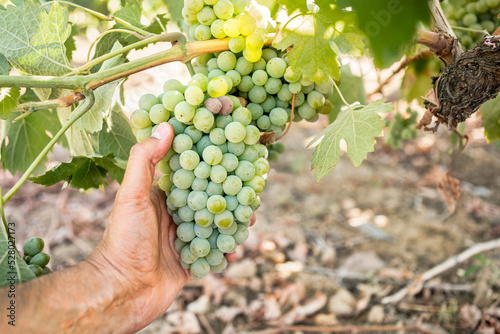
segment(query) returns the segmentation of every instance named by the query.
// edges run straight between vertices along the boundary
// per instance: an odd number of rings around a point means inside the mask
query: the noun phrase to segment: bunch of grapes
[[[24,245],[24,253],[23,260],[28,264],[28,268],[37,276],[42,276],[40,275],[51,273],[51,269],[47,265],[50,260],[50,256],[42,251],[44,247],[44,241],[40,238],[34,237],[29,239],[28,239]]]
[[[389,128],[388,133],[384,140],[385,143],[395,149],[401,149],[404,142],[418,137],[418,131],[416,128],[416,123],[418,115],[418,112],[412,110],[409,107],[406,112],[407,116],[406,119],[401,113],[397,112],[394,116],[394,120],[391,122],[387,120],[385,125]]]
[[[486,31],[491,34],[493,33],[500,23],[498,16],[500,12],[500,0],[449,0],[445,7],[445,13],[449,21],[450,25],[472,29],[478,31]],[[466,48],[471,48],[483,39],[484,34],[473,32],[469,32],[456,29],[455,32],[460,39],[461,44]]]
[[[158,181],[160,188],[166,192],[168,211],[177,225],[177,239],[174,246],[181,256],[181,264],[196,278],[203,278],[211,271],[219,274],[227,265],[225,254],[234,252],[235,248],[246,240],[253,212],[261,205],[259,195],[266,184],[270,161],[277,161],[285,149],[283,144],[275,142],[273,138],[281,137],[289,123],[304,119],[314,123],[319,117],[319,113],[327,114],[333,109],[328,99],[333,93],[333,81],[331,77],[319,84],[294,72],[289,64],[287,55],[272,48],[263,48],[263,43],[249,44],[249,38],[255,33],[268,35],[258,22],[265,21],[268,25],[269,19],[252,13],[252,8],[259,6],[246,0],[208,0],[202,1],[186,0],[183,12],[188,24],[192,25],[190,34],[197,39],[222,38],[228,35],[232,38],[229,43],[230,50],[197,57],[192,64],[196,72],[186,86],[174,78],[166,82],[160,95],[144,94],[139,101],[139,109],[132,113],[131,121],[136,138],[141,141],[149,137],[161,122],[170,122],[175,134],[171,150],[159,163],[159,171],[164,174]],[[215,24],[223,20],[224,35],[213,33]],[[237,40],[246,41],[243,48],[234,48]],[[261,144],[261,136],[265,131],[270,133],[263,142],[269,146]],[[249,56],[248,50],[259,56]],[[210,33],[200,34],[210,28]]]
[[[184,7],[182,12],[186,23],[190,26],[189,33],[189,37],[194,40],[202,41],[214,38],[219,39],[230,37],[229,47],[232,52],[237,53],[242,52],[244,57],[249,61],[254,62],[261,58],[263,47],[269,32],[274,31],[276,24],[271,18],[270,12],[268,8],[258,4],[254,1],[244,0],[184,0]]]

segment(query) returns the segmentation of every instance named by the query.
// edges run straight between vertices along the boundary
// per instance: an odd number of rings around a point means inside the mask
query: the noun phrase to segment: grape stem
[[[470,32],[478,34],[487,35],[490,33],[486,30],[479,30],[462,27],[456,26],[451,26],[453,30],[458,30]]]
[[[20,188],[28,179],[31,174],[35,169],[42,161],[56,143],[72,125],[88,111],[89,111],[94,104],[95,101],[93,92],[89,90],[85,92],[85,98],[84,102],[75,109],[70,115],[67,121],[64,125],[44,148],[12,188],[2,197],[1,201],[2,205],[6,203]]]
[[[277,141],[284,137],[288,132],[291,127],[291,126],[293,122],[294,115],[295,101],[295,94],[293,94],[292,97],[292,105],[291,110],[290,121],[286,129],[278,139],[275,140]]]
[[[348,103],[347,102],[344,97],[339,88],[335,82],[334,80],[333,83],[333,84],[335,88],[343,102],[349,109],[352,113],[353,111],[353,110],[350,104]]]
[[[185,64],[192,78],[196,73],[197,72],[195,72],[193,67],[191,61],[187,61],[186,63],[185,61]]]
[[[71,2],[65,1],[56,1],[59,3],[64,4],[68,6],[72,6],[76,8],[78,8],[91,14],[103,20],[110,21],[115,21],[129,28],[130,29],[135,31],[141,35],[146,36],[150,35],[150,33],[118,17],[111,15],[106,15],[90,9]],[[49,1],[51,2],[44,3],[43,6],[45,6],[54,3],[54,1]]]

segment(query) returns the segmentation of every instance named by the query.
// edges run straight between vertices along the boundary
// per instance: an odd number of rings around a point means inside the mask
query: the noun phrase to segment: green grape
[[[237,207],[239,204],[238,200],[237,200],[236,196],[231,195],[227,195],[225,196],[226,204],[226,209],[230,211],[234,211]]]
[[[181,166],[183,169],[191,171],[195,169],[198,165],[200,161],[200,157],[199,157],[198,153],[192,150],[187,150],[182,152],[179,158],[179,162]]]
[[[307,101],[310,106],[315,109],[320,107],[324,105],[325,103],[325,99],[324,95],[317,91],[313,90],[307,96]]]
[[[210,72],[207,78],[209,79],[207,80],[211,80],[221,76],[225,75],[225,72],[221,70],[218,68],[215,69],[211,71]],[[208,85],[207,88],[208,90]]]
[[[163,104],[157,104],[150,108],[149,116],[151,121],[156,124],[160,124],[160,123],[168,121],[170,117],[170,112],[165,108]]]
[[[244,14],[238,18],[238,29],[243,36],[247,36],[251,34],[256,31],[257,25],[257,21],[255,17],[250,14],[246,13],[247,14]]]
[[[314,84],[314,81],[311,79],[310,78],[302,77],[300,80],[300,84],[304,87],[306,87],[310,86]]]
[[[234,217],[239,221],[243,223],[250,222],[253,214],[253,211],[250,206],[240,204],[234,211]]]
[[[199,130],[193,125],[189,125],[191,126],[187,126],[183,133],[187,135],[192,139],[193,144],[195,144],[203,137],[203,133]]]
[[[237,143],[242,142],[246,135],[246,131],[244,125],[239,122],[234,122],[234,121],[230,123],[229,123],[224,130],[225,136],[229,142],[233,143]]]
[[[257,194],[261,193],[263,190],[265,186],[266,182],[264,178],[261,176],[257,175],[249,181],[244,182],[244,186],[252,188],[255,192]],[[247,204],[250,205],[251,203]]]
[[[240,35],[240,33],[238,29],[238,20],[233,18],[229,18],[224,24],[224,31],[227,36],[232,38],[236,37]]]
[[[272,148],[280,154],[285,152],[286,148],[284,144],[280,142],[276,142],[272,144]]]
[[[247,39],[247,46],[243,51],[243,55],[245,59],[252,63],[256,62],[260,59],[261,59],[262,52],[261,48],[256,49],[252,49],[252,48],[248,46],[248,38],[251,36],[248,36]]]
[[[214,6],[213,8],[215,13],[217,17],[221,19],[226,20],[232,17],[234,12],[234,7],[232,3],[228,0],[219,0]]]
[[[193,124],[195,128],[201,131],[206,133],[207,132],[213,127],[215,119],[214,115],[208,110],[205,108],[199,108],[196,112],[193,119]]]
[[[253,68],[253,64],[244,58],[243,57],[239,57],[241,58],[238,58],[236,64],[235,69],[241,76],[245,76],[249,75],[252,72]]]
[[[230,51],[222,51],[217,58],[217,62],[218,66],[222,71],[226,72],[234,69],[236,65],[237,61],[235,54]],[[226,21],[227,22],[230,20]]]
[[[284,109],[280,108],[275,108],[270,112],[269,117],[271,123],[277,126],[282,126],[286,124],[288,120],[288,115],[286,111]]]
[[[224,192],[228,195],[233,196],[237,195],[238,193],[241,189],[243,185],[242,181],[241,180],[238,176],[233,175],[229,175],[226,179],[223,184],[223,188]]]
[[[250,145],[254,145],[258,143],[260,139],[260,130],[255,126],[253,125],[249,125],[245,127],[246,135],[243,141],[245,144]]]
[[[209,40],[212,36],[211,32],[210,27],[203,25],[201,25],[201,24],[197,26],[194,33],[196,40],[201,41]]]
[[[45,267],[49,262],[50,261],[50,257],[48,254],[41,252],[32,257],[29,262],[29,264],[33,264],[37,265],[41,267]]]
[[[264,87],[265,87],[265,89],[268,94],[275,95],[280,91],[282,87],[282,83],[280,79],[272,78],[273,77],[269,78],[268,79]]]
[[[187,199],[190,192],[188,190],[184,189],[174,188],[176,189],[173,189],[169,197],[168,198],[172,203],[174,205],[177,207],[181,207],[186,205],[187,203]]]
[[[495,8],[499,6],[500,6],[500,0],[486,0],[486,4],[491,8]]]
[[[204,5],[203,0],[184,0],[184,7],[191,11],[195,12],[199,12],[203,7]]]
[[[271,127],[271,122],[269,118],[270,117],[266,115],[262,115],[257,121],[257,125],[260,129],[265,130],[269,129],[270,125]]]
[[[134,128],[141,129],[149,127],[153,124],[147,111],[140,109],[138,109],[133,112],[131,116],[131,123]]]
[[[309,105],[308,103],[303,103],[297,110],[299,115],[304,119],[308,119],[312,118],[316,114],[316,110]]]
[[[233,223],[227,228],[226,229],[218,228],[219,233],[223,235],[233,235],[237,230],[237,223]]]
[[[314,88],[317,91],[325,95],[329,94],[332,90],[333,92],[333,81],[329,76],[328,79],[320,84],[315,83]]]
[[[209,274],[211,268],[207,261],[203,258],[200,258],[194,262],[190,267],[189,271],[190,271],[191,276],[197,279],[201,279],[205,277]]]
[[[263,145],[259,143],[254,145],[257,149],[259,153],[259,158],[265,158],[267,156],[268,152],[267,148]]]
[[[301,105],[305,102],[306,97],[304,93],[300,92],[301,93],[296,94],[295,99],[295,106],[297,107]]]
[[[226,202],[224,197],[220,195],[214,195],[209,198],[208,199],[207,204],[207,208],[211,213],[218,214],[222,213],[226,208]]]
[[[210,145],[203,150],[202,156],[204,161],[210,165],[216,165],[220,163],[222,159],[222,153],[221,149],[216,146],[212,145]]]
[[[170,175],[168,173],[167,175],[163,175],[160,179],[159,178],[158,185],[161,190],[170,192],[171,186],[172,188],[173,183],[170,179]]]
[[[28,267],[32,272],[37,277],[42,275],[43,273],[43,268],[36,264],[29,264]]]
[[[173,171],[172,170],[169,165],[169,161],[171,157],[175,154],[175,151],[172,150],[174,149],[170,149],[169,152],[166,157],[165,157],[158,163],[158,167],[159,171],[163,174],[169,174]]]
[[[243,205],[249,205],[255,200],[257,195],[256,194],[254,190],[251,187],[245,186],[238,192],[237,196],[238,202]]]
[[[245,160],[251,162],[252,162],[258,159],[259,155],[258,149],[253,145],[246,145],[245,151],[239,157],[240,160]]]
[[[198,256],[193,253],[190,248],[190,247],[191,246],[186,244],[181,250],[180,252],[180,256],[182,261],[187,264],[191,264],[195,262],[198,258]]]
[[[215,20],[216,16],[212,8],[207,6],[204,6],[197,14],[197,20],[202,24],[206,26],[210,26]]]
[[[194,211],[198,211],[204,209],[206,206],[208,198],[208,195],[203,191],[193,191],[189,193],[187,200],[187,205]]]
[[[248,0],[231,0],[232,3],[234,7],[234,15],[236,15],[245,12],[248,5]]]
[[[176,171],[180,169],[181,168],[179,160],[180,159],[180,155],[178,154],[174,154],[169,161],[169,167],[173,170],[171,171]]]
[[[300,74],[296,73],[295,74],[291,67],[292,66],[288,66],[285,71],[284,78],[287,82],[291,83],[298,82],[300,79]]]
[[[218,195],[222,195],[223,193],[223,191],[222,184],[213,182],[214,181],[210,181],[207,187],[206,192],[209,196]]]
[[[190,222],[183,222],[177,226],[176,234],[179,239],[185,242],[189,242],[195,238],[194,227],[194,223]]]
[[[262,58],[267,62],[272,59],[278,57],[278,55],[276,51],[270,48],[267,48],[262,50]]]
[[[25,242],[24,247],[24,253],[32,257],[36,255],[42,251],[44,247],[44,241],[40,238],[36,237],[32,237]]]
[[[261,201],[260,197],[258,195],[256,199],[250,206],[253,211],[255,211],[260,207]]]
[[[248,238],[249,236],[249,232],[247,227],[243,224],[237,224],[237,227],[236,232],[232,235],[235,240],[236,244],[239,245],[243,244]]]
[[[187,102],[188,101],[184,101],[179,103],[175,106],[174,112],[176,119],[181,122],[186,124],[190,123],[195,115],[196,111],[195,107]]]
[[[251,76],[243,76],[240,83],[237,87],[241,92],[248,92],[253,88],[254,84]]]
[[[246,37],[246,44],[247,48],[254,50],[261,50],[265,42],[261,34],[256,32],[253,32]],[[262,50],[258,58],[260,59],[260,58],[262,54]]]
[[[232,122],[232,116],[228,115],[218,115],[216,119],[216,127],[218,128],[225,129],[226,125]]]
[[[191,79],[188,84],[188,88],[194,86],[199,87],[202,91],[203,92],[207,90],[208,86],[208,80],[207,76],[200,73],[196,74],[191,78]]]
[[[218,0],[204,0],[204,3],[208,5],[214,5],[216,4]]]
[[[229,235],[219,234],[217,238],[217,247],[221,252],[225,253],[229,253],[233,252],[236,246],[236,243],[233,237]]]
[[[244,126],[246,126],[250,124],[252,119],[252,115],[251,113],[247,108],[243,107],[239,107],[233,111],[232,117],[234,122],[238,122],[242,124]]]
[[[266,66],[266,61],[264,59],[260,58],[259,60],[254,63],[254,67],[253,70],[254,72],[260,70],[264,70],[265,72]]]
[[[243,153],[245,149],[245,145],[244,142],[240,142],[236,143],[228,142],[228,152],[234,154],[235,156],[239,156]]]
[[[482,21],[481,24],[484,29],[491,33],[495,30],[497,26],[493,21],[487,20],[486,21]]]
[[[293,94],[297,94],[301,92],[302,88],[302,86],[297,82],[293,83],[290,83],[288,87],[290,92]]]
[[[225,22],[224,20],[216,19],[211,25],[210,29],[213,36],[218,39],[221,39],[226,37],[226,33],[224,31],[224,26]]]
[[[324,105],[317,110],[320,114],[322,114],[326,115],[330,114],[333,109],[333,107],[332,103],[328,100],[326,100]]]
[[[176,252],[180,254],[181,250],[188,244],[177,237],[176,240],[174,242],[174,247],[176,251]]]
[[[205,191],[208,185],[208,180],[206,179],[195,178],[191,186],[194,191]]]
[[[214,165],[211,170],[210,177],[211,181],[215,182],[216,183],[223,183],[227,176],[227,172],[225,168],[223,166],[219,165]]]
[[[223,256],[222,261],[219,265],[211,266],[210,265],[210,270],[214,273],[220,273],[224,271],[227,267],[228,263],[226,258],[224,257]]]
[[[225,75],[221,75],[220,78],[224,79],[226,81],[228,88],[227,90],[228,92],[232,90],[233,86],[233,82],[232,79]]]
[[[271,77],[275,78],[279,78],[283,77],[287,68],[287,66],[286,62],[282,59],[278,57],[277,57],[268,61],[266,66],[266,70]]]
[[[251,102],[256,103],[260,103],[264,102],[267,97],[267,93],[265,89],[263,87],[259,86],[253,86],[251,90],[249,92],[249,98]]]
[[[255,170],[255,175],[258,176],[266,175],[269,170],[269,163],[266,159],[262,158],[258,158],[258,159],[253,162],[253,163]]]
[[[255,168],[251,162],[247,161],[240,161],[239,165],[235,171],[235,175],[241,179],[241,181],[248,181],[252,179],[255,175]]]
[[[211,169],[211,166],[205,162],[203,161],[202,160],[194,170],[194,173],[197,178],[202,179],[206,179],[209,177]]]
[[[216,241],[219,234],[218,229],[214,228],[212,228],[211,226],[209,227],[213,229],[212,233],[207,239],[209,242],[211,246],[211,248],[217,248],[217,246]]]
[[[211,226],[205,227],[200,226],[197,224],[194,225],[194,230],[197,237],[206,239],[212,235],[214,229]]]
[[[209,264],[211,266],[215,266],[221,264],[223,260],[224,256],[224,255],[219,249],[215,248],[211,248],[211,249],[205,258]]]
[[[185,99],[189,104],[193,106],[197,106],[203,103],[204,99],[204,94],[201,88],[196,86],[189,86],[186,90],[184,96],[185,94]]]
[[[211,142],[216,145],[221,145],[226,142],[226,138],[224,134],[224,130],[220,128],[215,128],[210,131],[210,136],[209,134],[210,140]]]
[[[181,102],[185,101],[183,93],[180,92],[176,90],[172,90],[165,92],[162,98],[162,103],[165,107],[166,109],[170,111],[174,111],[176,106]]]
[[[193,142],[190,136],[189,136],[185,134],[180,134],[175,136],[172,143],[172,147],[175,152],[179,154],[180,154],[185,151],[190,150],[193,146]]]
[[[230,153],[224,153],[222,159],[220,163],[226,170],[227,172],[231,172],[235,170],[237,168],[239,161],[237,157],[234,154]]]
[[[166,81],[163,86],[163,90],[165,93],[173,90],[177,91],[181,93],[181,95],[184,93],[185,89],[181,82],[175,79],[170,79]]]
[[[139,142],[141,142],[145,140],[151,136],[152,132],[152,128],[150,125],[149,127],[142,129],[137,130],[136,134],[135,134],[138,141]]]
[[[195,211],[191,209],[188,205],[187,205],[178,209],[177,213],[179,217],[182,221],[185,221],[190,222],[194,220],[194,217]]]
[[[292,98],[292,94],[289,89],[288,86],[289,86],[288,84],[284,84],[281,89],[278,93],[278,99],[282,100],[283,101],[290,101]]]
[[[228,86],[227,82],[223,78],[219,77],[213,79],[209,82],[207,91],[210,96],[213,97],[219,97],[225,95],[228,91]]]
[[[192,186],[191,185],[195,177],[193,171],[189,170],[186,170],[181,168],[175,172],[173,178],[173,182],[176,187],[180,189],[187,189]]]
[[[263,114],[263,108],[258,104],[254,103],[250,103],[245,107],[251,112],[252,118],[252,120],[256,120],[260,118]]]
[[[261,105],[265,113],[269,113],[270,111],[276,107],[276,100],[273,96],[269,95],[268,94],[265,101],[261,103]]]
[[[216,226],[222,229],[226,229],[230,227],[234,222],[234,218],[233,213],[225,209],[222,213],[216,214],[215,213],[214,222]]]
[[[147,111],[149,111],[151,108],[153,106],[160,103],[160,102],[156,96],[152,94],[145,94],[140,97],[139,102],[138,104],[140,109]]]
[[[275,138],[280,138],[282,134],[285,127],[283,126],[277,126],[273,124],[272,123],[268,130],[270,131],[268,132],[275,132]]]
[[[202,238],[196,237],[191,241],[190,245],[190,249],[192,253],[199,257],[203,257],[207,255],[210,251],[211,247],[210,248],[210,244],[206,239]]]
[[[256,70],[252,75],[252,79],[253,83],[257,86],[263,86],[267,83],[268,77],[268,75],[266,71],[260,70]]]
[[[207,210],[209,209],[204,208],[204,209],[197,211],[196,210],[194,221],[195,219],[196,224],[202,227],[210,227],[214,220],[214,214],[213,214]]]

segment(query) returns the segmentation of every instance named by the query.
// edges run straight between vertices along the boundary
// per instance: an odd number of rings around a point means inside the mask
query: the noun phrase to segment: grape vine
[[[387,67],[409,52],[407,46],[418,33],[418,42],[427,46],[449,65],[460,48],[454,39],[437,0],[393,4],[389,1],[204,0],[166,1],[170,16],[185,33],[167,31],[167,15],[157,14],[144,24],[140,0],[128,0],[116,11],[108,15],[67,1],[41,3],[37,0],[14,0],[0,9],[0,76],[1,159],[4,170],[23,173],[18,182],[1,197],[2,220],[5,226],[0,241],[0,253],[6,252],[10,237],[3,207],[27,180],[47,186],[63,181],[79,189],[100,188],[111,180],[121,181],[130,149],[135,143],[149,137],[159,123],[169,122],[175,130],[174,147],[158,165],[162,174],[158,184],[169,196],[168,209],[178,226],[176,246],[184,265],[196,277],[203,277],[211,270],[218,273],[225,267],[224,256],[247,238],[249,221],[260,202],[258,195],[264,188],[270,161],[277,161],[286,148],[278,140],[286,134],[292,123],[303,120],[314,122],[327,115],[330,123],[311,143],[317,144],[311,165],[319,180],[327,175],[340,160],[340,141],[347,142],[347,155],[356,167],[374,150],[375,139],[383,134],[384,121],[380,115],[394,109],[383,100],[367,103],[360,82],[339,59],[364,56],[367,50],[377,67]],[[122,111],[123,80],[133,74],[174,61],[184,62],[193,76],[186,85],[176,80],[166,81],[161,95],[145,94],[129,120]],[[443,6],[466,47],[482,40],[483,29],[491,34],[498,25],[498,0],[484,0],[474,2],[456,0]],[[75,8],[112,24],[93,41],[88,62],[78,67],[72,65],[75,32],[68,13]],[[387,124],[392,137],[386,141],[397,148],[403,140],[415,137],[415,113],[407,120],[397,114],[395,123]],[[70,150],[72,160],[45,171],[46,157],[56,143]],[[156,43],[171,43],[164,51],[133,61],[127,60],[128,52]],[[17,258],[22,271],[30,264],[33,273],[40,274],[46,259],[36,261],[34,252],[25,252],[25,264]],[[485,104],[484,120],[499,119],[498,98]],[[500,139],[498,122],[489,122],[485,127],[489,140]],[[445,32],[431,32],[433,24]],[[416,31],[421,24],[429,30]],[[8,265],[3,260],[0,270]]]

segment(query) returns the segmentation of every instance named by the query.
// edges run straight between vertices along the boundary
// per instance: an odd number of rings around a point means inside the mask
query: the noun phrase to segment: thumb
[[[137,144],[132,147],[127,165],[122,187],[126,192],[134,194],[137,196],[149,195],[151,190],[151,186],[154,175],[154,170],[156,165],[166,154],[170,148],[174,135],[173,127],[168,122],[162,122],[157,128],[153,134],[147,139]]]

